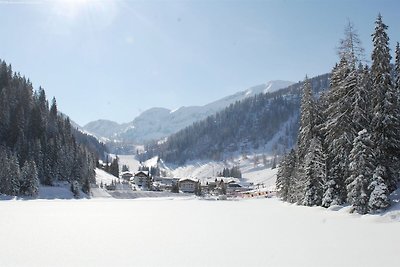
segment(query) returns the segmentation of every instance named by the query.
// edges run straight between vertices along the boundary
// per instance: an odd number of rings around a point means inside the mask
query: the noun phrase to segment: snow
[[[111,198],[112,196],[105,190],[101,188],[97,187],[92,187],[91,190],[91,197],[94,198]]]
[[[271,81],[265,84],[265,88],[263,91],[263,93],[271,93],[279,90],[280,89],[285,88],[293,84],[293,82],[278,80],[274,80],[276,81]]]
[[[237,201],[209,201],[190,198],[177,200],[161,199],[118,200],[112,199],[0,201],[0,212],[2,216],[0,223],[0,263],[1,267],[18,266],[86,266],[242,266],[364,266],[398,266],[398,240],[400,240],[400,224],[387,216],[367,215],[351,215],[344,211],[332,211],[317,207],[301,207],[284,203],[276,199],[260,199]]]
[[[140,162],[136,159],[134,155],[119,155],[119,162],[120,166],[125,165],[127,165],[132,173],[135,173],[138,169],[140,165]]]
[[[120,179],[108,173],[103,170],[96,168],[95,173],[96,171],[96,183],[99,184],[102,182],[104,184],[111,184],[112,181],[119,181]]]
[[[236,179],[239,182],[244,183],[263,184],[264,187],[270,190],[274,190],[276,180],[277,168],[273,169],[264,167],[261,163],[254,167],[253,159],[254,155],[247,158],[236,158],[236,159],[223,162],[207,161],[200,162],[202,161],[191,162],[185,165],[172,170],[170,174],[174,177],[178,177],[182,178],[189,177],[200,179],[203,183],[206,181],[214,180],[218,172],[221,172],[225,168],[230,168],[234,166],[239,166],[243,177],[240,181]]]
[[[90,123],[84,127],[99,136],[103,135],[108,138],[115,137],[122,140],[129,140],[135,143],[144,143],[150,140],[156,140],[164,138],[188,126],[197,121],[204,119],[208,116],[212,115],[234,103],[261,93],[273,92],[287,87],[293,84],[293,82],[287,81],[275,80],[240,91],[232,95],[223,98],[202,106],[182,106],[172,110],[158,107],[149,109],[143,112],[131,122],[124,124],[119,124],[105,120],[101,120]]]
[[[70,184],[68,183],[60,183],[53,186],[40,186],[39,189],[39,194],[38,198],[43,199],[73,199],[74,197],[72,191],[71,193]],[[80,192],[82,197],[83,192]]]

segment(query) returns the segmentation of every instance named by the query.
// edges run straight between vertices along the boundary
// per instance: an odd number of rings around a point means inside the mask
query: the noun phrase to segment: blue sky
[[[174,108],[191,105],[203,105],[251,86],[278,79],[296,81],[302,80],[306,74],[312,76],[328,72],[337,60],[335,49],[348,19],[354,22],[369,58],[371,47],[370,35],[373,31],[375,18],[380,11],[389,28],[392,49],[400,37],[400,1],[379,0],[373,1],[318,0],[214,1],[160,1],[88,0],[20,0],[0,1],[0,58],[12,64],[14,69],[31,78],[36,89],[40,85],[44,87],[49,98],[56,96],[59,108],[81,125],[96,119],[109,119],[120,122],[128,122],[145,110],[152,107]]]

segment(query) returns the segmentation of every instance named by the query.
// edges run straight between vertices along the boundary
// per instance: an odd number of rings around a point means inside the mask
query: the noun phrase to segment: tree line
[[[297,147],[288,153],[280,165],[277,177],[277,192],[283,200],[308,206],[320,206],[327,207],[349,203],[360,215],[387,208],[390,204],[389,196],[398,186],[400,167],[400,50],[398,42],[395,51],[395,62],[392,66],[387,28],[380,14],[375,22],[375,29],[372,35],[373,46],[371,68],[363,63],[363,50],[357,33],[350,22],[345,30],[345,36],[340,42],[339,51],[340,61],[332,70],[329,91],[316,100],[312,92],[312,87],[307,78],[304,83],[301,104],[300,128],[298,134]]]
[[[103,157],[105,152],[106,148],[92,137],[79,132],[71,126],[69,118],[59,113],[55,97],[49,105],[45,92],[42,87],[35,91],[30,81],[18,73],[14,73],[11,66],[0,60],[0,193],[14,196],[21,195],[36,197],[38,193],[39,184],[52,186],[56,181],[67,181],[87,193],[90,191],[90,183],[94,182],[95,176],[94,168],[98,157]]]
[[[265,145],[281,130],[281,134],[274,146],[283,153],[294,145],[298,129],[298,123],[300,100],[300,94],[302,81],[277,92],[256,95],[230,105],[223,110],[201,121],[195,123],[168,137],[165,142],[153,142],[146,145],[143,153],[137,156],[142,162],[157,155],[166,162],[181,165],[190,160],[206,159],[211,160],[223,160],[238,152],[243,154],[250,153],[251,150],[261,148]],[[328,73],[311,79],[316,94],[328,88]]]

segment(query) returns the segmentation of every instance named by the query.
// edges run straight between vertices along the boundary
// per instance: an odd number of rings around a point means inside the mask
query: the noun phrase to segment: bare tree
[[[353,23],[349,20],[344,30],[344,38],[339,40],[339,45],[337,48],[337,52],[340,58],[345,58],[349,65],[354,67],[361,63],[366,61],[365,56],[365,50],[362,46],[362,44],[357,31],[355,28]]]

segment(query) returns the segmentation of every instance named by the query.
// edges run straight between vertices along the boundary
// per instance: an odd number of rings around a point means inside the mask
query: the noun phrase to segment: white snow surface
[[[127,165],[132,173],[134,173],[139,170],[138,169],[140,165],[140,162],[136,159],[134,155],[119,155],[119,164],[122,168],[122,165]]]
[[[5,267],[23,266],[27,267],[68,266],[186,266],[305,266],[309,267],[350,266],[354,267],[383,266],[398,266],[398,242],[400,238],[400,223],[389,216],[364,215],[348,215],[346,207],[335,211],[314,207],[301,207],[284,203],[275,198],[237,201],[208,201],[191,198],[178,200],[164,199],[147,199],[127,200],[105,199],[61,200],[38,200],[24,201],[18,200],[0,201],[0,212],[2,216],[0,222],[0,266]]]
[[[119,182],[120,179],[108,173],[103,170],[96,168],[95,173],[96,171],[96,183],[99,184],[102,182],[104,184],[111,184],[111,183],[113,180]]]

